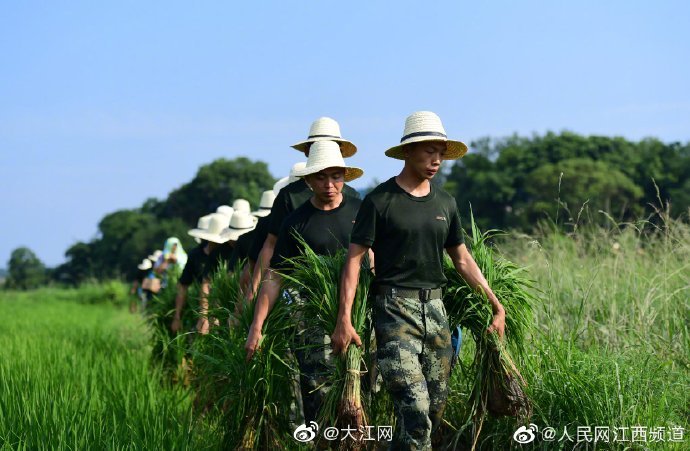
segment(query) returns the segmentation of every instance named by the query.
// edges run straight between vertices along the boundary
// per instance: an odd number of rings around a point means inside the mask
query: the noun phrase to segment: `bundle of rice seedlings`
[[[467,243],[475,261],[495,294],[504,307],[506,314],[505,336],[503,341],[499,340],[496,334],[487,334],[486,330],[493,318],[491,306],[485,294],[474,290],[457,272],[449,259],[445,260],[445,272],[448,279],[444,300],[452,330],[459,325],[474,339],[475,356],[465,377],[469,380],[470,392],[466,414],[456,438],[471,424],[474,426],[473,443],[477,440],[486,412],[498,416],[513,416],[525,418],[531,414],[531,405],[525,394],[526,383],[517,368],[513,356],[521,360],[525,357],[526,342],[532,323],[532,307],[536,301],[533,282],[524,275],[524,269],[499,256],[487,242],[499,233],[493,230],[483,233],[478,228],[472,215],[471,222],[472,235]]]
[[[234,311],[235,303],[242,299],[239,295],[239,270],[229,274],[222,266],[213,277],[209,303],[210,307],[209,314],[222,319],[219,326],[211,328],[209,334],[197,337],[192,350],[198,390],[207,397],[205,405],[214,407],[222,412],[225,424],[224,449],[271,449],[277,447],[294,448],[293,429],[289,421],[287,407],[292,399],[291,383],[295,370],[287,359],[290,335],[293,331],[290,308],[283,302],[277,302],[266,320],[260,349],[248,363],[246,359],[245,343],[254,312],[253,304],[242,309],[237,318],[239,325],[229,328],[225,319]]]
[[[302,254],[289,262],[294,269],[291,273],[283,275],[285,287],[301,294],[304,298],[299,306],[304,322],[322,333],[330,334],[336,328],[339,306],[339,291],[340,279],[347,252],[343,249],[330,256],[318,255],[299,237]],[[343,356],[334,357],[336,368],[330,379],[330,388],[319,414],[319,423],[323,425],[335,425],[348,426],[358,431],[368,423],[362,401],[361,379],[365,350],[352,344]],[[358,286],[352,308],[352,319],[353,327],[365,343],[369,342],[368,337],[372,328],[367,327],[368,319],[367,299],[369,287],[372,277],[366,261],[361,269]],[[358,447],[359,443],[348,443],[344,440],[340,445]]]

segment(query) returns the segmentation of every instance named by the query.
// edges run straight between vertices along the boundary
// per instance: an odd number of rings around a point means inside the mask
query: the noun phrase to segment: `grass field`
[[[539,304],[534,306],[536,327],[531,336],[528,357],[518,363],[534,405],[535,439],[529,449],[610,449],[690,449],[687,429],[690,415],[690,226],[675,223],[663,225],[654,233],[643,233],[634,227],[580,230],[568,234],[549,232],[534,236],[508,235],[497,243],[502,254],[527,268],[538,289]],[[0,441],[5,449],[119,449],[215,449],[222,446],[222,427],[210,416],[195,420],[190,393],[181,387],[162,383],[162,372],[150,365],[149,337],[139,316],[127,313],[117,289],[110,287],[107,305],[92,304],[98,290],[94,287],[80,291],[43,290],[31,293],[0,293],[0,424]],[[512,419],[486,420],[478,444],[481,449],[522,448],[512,438],[518,425]],[[462,403],[452,402],[464,395],[468,375],[456,370],[446,418],[454,425],[462,415]],[[462,352],[464,362],[472,361],[472,343],[469,339]],[[467,447],[467,436],[461,436],[457,443]]]
[[[0,449],[218,449],[216,429],[211,420],[194,421],[191,395],[183,388],[162,386],[159,370],[150,366],[147,330],[140,318],[110,304],[92,305],[75,302],[74,292],[42,290],[32,293],[3,293],[0,299],[0,318],[4,319],[0,332]]]

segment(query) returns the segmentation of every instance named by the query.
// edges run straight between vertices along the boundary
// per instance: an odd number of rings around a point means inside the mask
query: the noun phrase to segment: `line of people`
[[[363,169],[346,164],[345,159],[357,153],[356,145],[342,137],[338,123],[330,118],[319,118],[311,126],[307,139],[291,146],[307,156],[307,161],[292,168],[289,178],[279,181],[272,191],[264,193],[260,209],[250,214],[247,206],[233,205],[235,209],[231,218],[218,213],[200,219],[198,227],[189,234],[203,240],[204,246],[191,251],[181,278],[172,330],[178,331],[187,288],[195,280],[202,284],[198,332],[206,334],[214,321],[207,316],[210,276],[218,261],[234,262],[243,259],[248,262],[242,269],[241,284],[247,306],[255,299],[254,317],[245,346],[248,360],[259,351],[264,323],[275,302],[281,302],[281,278],[291,271],[289,260],[300,253],[302,239],[319,255],[329,255],[342,248],[348,251],[340,285],[340,309],[337,326],[333,331],[318,331],[302,338],[309,351],[298,353],[305,422],[315,420],[328,387],[324,382],[336,355],[344,352],[350,344],[362,344],[349,319],[363,259],[367,258],[374,274],[373,313],[379,371],[394,403],[397,419],[392,449],[431,449],[431,434],[440,424],[447,397],[452,355],[451,336],[442,299],[442,290],[447,281],[443,272],[444,251],[449,255],[458,273],[469,283],[486,294],[495,316],[486,332],[504,334],[505,312],[464,244],[458,209],[454,197],[430,182],[440,169],[442,161],[461,158],[467,151],[465,143],[447,138],[441,119],[433,112],[419,111],[407,117],[401,140],[386,151],[385,155],[404,162],[401,172],[379,185],[363,199],[346,183],[363,176]],[[169,262],[164,250],[160,260],[171,265],[180,265],[179,256]]]

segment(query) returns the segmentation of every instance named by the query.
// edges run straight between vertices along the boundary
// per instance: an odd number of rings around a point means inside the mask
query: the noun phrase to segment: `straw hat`
[[[215,213],[210,215],[211,217],[208,226],[203,229],[200,228],[191,230],[187,233],[192,236],[201,239],[221,244],[227,241],[222,235],[223,230],[230,224],[231,218],[221,213]]]
[[[163,252],[162,250],[156,250],[153,254],[148,256],[148,259],[152,261],[154,263],[156,263],[161,256],[162,256]]]
[[[152,264],[151,260],[148,258],[146,258],[141,261],[141,263],[136,267],[140,270],[147,270],[151,269],[153,265]]]
[[[233,207],[231,207],[227,205],[221,205],[216,209],[216,213],[224,214],[230,218],[233,215],[234,211]]]
[[[405,155],[403,146],[412,143],[426,141],[442,141],[446,142],[447,150],[443,158],[445,160],[451,160],[461,158],[467,151],[467,146],[462,142],[458,141],[448,140],[446,133],[439,116],[432,112],[426,111],[420,111],[414,113],[407,117],[403,136],[400,141],[400,144],[387,150],[384,154],[390,157],[403,160],[405,159]]]
[[[258,210],[251,213],[252,215],[260,217],[264,217],[269,215],[276,196],[275,192],[272,190],[267,190],[262,193],[262,195]]]
[[[288,185],[289,183],[289,176],[288,178],[287,176],[280,179],[274,184],[273,189],[274,193],[277,195],[281,189]]]
[[[228,226],[222,231],[221,235],[224,241],[225,242],[230,240],[235,241],[242,235],[254,229],[256,225],[255,217],[246,212],[240,211],[236,211],[233,215]]]
[[[232,208],[234,209],[234,212],[243,212],[250,213],[251,211],[250,203],[247,200],[239,198],[234,201],[233,204]]]
[[[310,145],[315,142],[328,140],[338,142],[343,158],[349,157],[355,154],[357,150],[356,146],[349,141],[342,138],[338,122],[331,118],[327,117],[320,117],[312,123],[307,140],[292,145],[292,147],[305,153],[310,150]]]
[[[359,168],[347,166],[340,151],[338,144],[332,141],[316,141],[311,147],[306,166],[303,170],[297,171],[296,175],[300,177],[316,173],[322,170],[333,167],[341,167],[345,169],[345,181],[350,181],[359,177],[363,174],[363,170]]]
[[[188,231],[188,234],[191,234],[192,231],[202,229],[204,230],[208,228],[210,222],[211,216],[211,214],[200,217],[198,220],[197,227],[196,229],[192,229]],[[194,237],[195,242],[200,243],[201,241],[198,237]]]

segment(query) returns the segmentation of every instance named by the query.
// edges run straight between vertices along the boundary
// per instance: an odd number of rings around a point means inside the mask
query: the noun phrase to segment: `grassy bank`
[[[0,444],[7,449],[217,449],[216,429],[210,420],[195,421],[190,393],[182,388],[162,386],[159,370],[150,366],[147,330],[139,318],[109,304],[87,305],[75,302],[75,292],[58,290],[41,290],[30,293],[0,293],[0,318],[4,319],[0,333]]]

